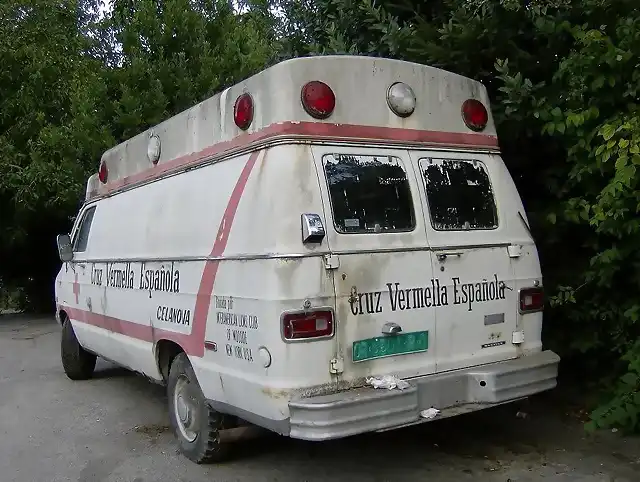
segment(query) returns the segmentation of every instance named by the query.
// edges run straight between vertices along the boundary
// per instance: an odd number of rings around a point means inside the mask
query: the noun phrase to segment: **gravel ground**
[[[176,446],[167,426],[168,420],[164,390],[140,377],[100,361],[95,379],[87,382],[72,382],[64,375],[59,360],[59,328],[52,319],[30,318],[23,315],[0,316],[0,482],[50,482],[67,481],[90,482],[311,481],[343,480],[460,482],[478,480],[490,482],[559,481],[640,481],[640,440],[609,432],[587,437],[578,421],[558,402],[558,390],[532,400],[524,405],[510,405],[407,429],[319,444],[297,441],[269,434],[253,440],[237,442],[232,462],[217,466],[197,466],[176,453]]]

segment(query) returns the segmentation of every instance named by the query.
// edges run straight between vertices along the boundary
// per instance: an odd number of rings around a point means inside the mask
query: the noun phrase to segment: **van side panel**
[[[208,255],[216,235],[216,229],[233,187],[233,182],[217,183],[215,191],[211,189],[212,176],[203,176],[203,170],[195,170],[160,180],[99,201],[89,243],[89,261],[87,269],[91,274],[89,282],[100,290],[89,306],[79,306],[80,310],[88,311],[89,320],[112,333],[112,343],[96,352],[105,357],[156,379],[160,378],[155,358],[154,342],[159,338],[156,329],[187,336],[193,331],[195,299],[198,293],[204,262],[198,260]],[[235,179],[240,175],[244,159],[238,159],[206,168],[222,178]],[[96,319],[91,310],[98,306],[105,312],[105,320]],[[210,220],[206,216],[210,213],[218,214]]]
[[[304,145],[290,145],[271,148],[258,158],[236,212],[225,252],[216,277],[205,340],[216,344],[217,350],[207,350],[202,358],[192,359],[206,397],[217,403],[218,409],[230,411],[250,420],[269,425],[263,420],[284,420],[288,418],[288,401],[294,390],[333,384],[333,378],[329,371],[331,360],[335,355],[335,338],[304,342],[284,343],[282,336],[281,316],[283,312],[303,310],[304,306],[333,308],[333,280],[325,268],[322,254],[327,251],[326,241],[310,245],[302,244],[301,213],[315,213],[325,218],[317,177],[309,147]]]
[[[160,180],[98,201],[85,253],[77,255],[72,265],[79,277],[79,296],[58,300],[73,320],[82,345],[106,358],[156,379],[161,379],[155,358],[154,342],[165,332],[181,344],[180,336],[188,343],[194,322],[194,309],[205,262],[216,236],[217,228],[234,186],[249,156],[245,156]],[[74,279],[74,274],[71,269],[62,276],[70,292]],[[214,182],[222,178],[229,182]],[[211,175],[203,175],[208,169]]]
[[[189,355],[207,399],[267,419],[286,419],[288,393],[295,388],[331,384],[330,363],[335,354],[335,337],[312,342],[283,343],[280,318],[284,311],[301,311],[305,306],[334,308],[332,278],[325,269],[322,255],[327,251],[326,242],[305,246],[301,238],[301,213],[310,212],[325,216],[310,148],[295,144],[249,154],[176,175],[100,200],[91,231],[82,291],[93,290],[88,298],[66,300],[87,346],[106,358],[159,380],[154,344],[165,338],[180,344]]]

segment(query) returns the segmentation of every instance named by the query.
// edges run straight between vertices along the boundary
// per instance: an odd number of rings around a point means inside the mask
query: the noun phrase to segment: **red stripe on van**
[[[168,172],[187,166],[196,165],[216,155],[282,136],[306,136],[327,139],[358,140],[370,140],[413,143],[421,144],[425,147],[461,147],[498,148],[498,140],[496,136],[476,133],[458,133],[386,127],[310,122],[286,122],[273,125],[252,133],[244,133],[231,140],[217,143],[200,151],[159,163],[153,167],[127,177],[110,182],[98,188],[98,194],[105,194],[133,184],[150,180]]]
[[[67,314],[70,319],[91,325],[148,342],[153,342],[153,335],[151,326],[134,323],[129,321],[123,320],[76,308],[68,307],[61,307]]]
[[[176,342],[190,355],[200,357],[204,355],[204,340],[212,295],[219,264],[219,260],[206,260],[197,295],[192,322],[192,329],[190,335],[155,328],[151,326],[111,317],[76,308],[61,306],[58,310],[64,310],[72,320],[106,329],[113,332],[148,342],[158,341],[164,339]],[[251,173],[255,165],[260,152],[254,152],[249,157],[235,185],[220,223],[210,256],[215,257],[222,256],[226,248],[229,236],[237,210]]]
[[[183,348],[191,355],[202,357],[204,353],[204,342],[207,320],[215,281],[220,261],[216,260],[206,261],[199,287],[194,311],[193,324],[188,346]],[[222,255],[227,245],[229,235],[232,227],[236,212],[250,175],[257,160],[259,152],[254,152],[250,156],[234,188],[220,223],[217,234],[210,256],[217,257]]]

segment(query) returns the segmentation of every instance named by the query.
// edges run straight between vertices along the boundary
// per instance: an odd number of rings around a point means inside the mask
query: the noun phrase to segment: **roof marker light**
[[[236,100],[234,107],[234,122],[240,129],[245,130],[251,125],[253,118],[254,110],[253,99],[249,93],[242,93]]]
[[[390,86],[387,92],[387,103],[392,112],[398,116],[404,118],[409,116],[414,112],[416,105],[416,98],[415,94],[410,86],[402,82],[396,82]]]
[[[462,106],[462,116],[466,126],[470,129],[477,132],[483,130],[486,126],[488,122],[488,112],[484,105],[479,101],[475,99],[467,99]]]
[[[156,133],[151,133],[149,137],[147,148],[147,155],[149,159],[153,165],[157,165],[160,157],[161,151],[161,142],[159,137]]]
[[[331,88],[326,84],[320,81],[311,81],[303,86],[301,93],[301,102],[306,112],[311,116],[317,119],[326,119],[331,115],[335,107],[336,101],[335,95]]]
[[[106,163],[107,162],[102,161],[99,168],[98,175],[99,179],[102,184],[106,184],[106,183],[108,179],[108,169]]]

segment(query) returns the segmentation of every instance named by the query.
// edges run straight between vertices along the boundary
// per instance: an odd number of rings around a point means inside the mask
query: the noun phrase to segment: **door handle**
[[[394,335],[398,334],[403,331],[402,330],[401,326],[396,323],[391,322],[383,324],[382,333],[385,335]]]
[[[507,289],[511,291],[513,291],[513,288],[509,287],[504,281],[500,281],[499,283],[499,287],[503,289]]]
[[[443,252],[445,253],[440,253],[436,254],[438,261],[443,262],[449,257],[455,256],[456,257],[461,257],[463,253],[461,252]]]

